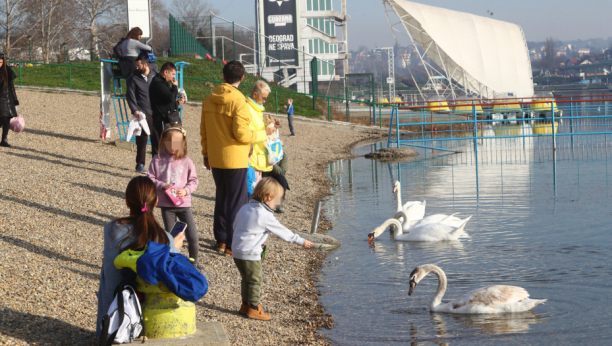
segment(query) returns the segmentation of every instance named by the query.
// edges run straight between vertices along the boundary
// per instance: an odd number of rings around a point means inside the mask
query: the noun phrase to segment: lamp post
[[[67,53],[67,42],[66,44],[65,42],[61,44],[64,49],[64,54],[65,60],[64,58],[64,63],[67,63],[68,62]]]
[[[33,36],[29,35],[27,37],[29,44],[29,58],[30,64],[32,61],[32,37]]]

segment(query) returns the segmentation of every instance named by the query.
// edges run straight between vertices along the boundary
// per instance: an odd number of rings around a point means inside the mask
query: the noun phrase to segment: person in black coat
[[[155,129],[161,134],[163,132],[165,125],[182,124],[180,117],[180,106],[186,102],[185,98],[178,99],[178,83],[175,78],[176,74],[176,67],[172,62],[167,62],[162,65],[161,70],[153,79],[149,88],[149,95],[153,116],[152,116]]]
[[[16,94],[13,81],[17,77],[10,67],[7,66],[6,60],[4,54],[0,54],[0,125],[2,128],[2,138],[0,142],[0,146],[5,147],[10,147],[7,138],[11,119],[17,116],[17,110],[16,108],[19,104]]]

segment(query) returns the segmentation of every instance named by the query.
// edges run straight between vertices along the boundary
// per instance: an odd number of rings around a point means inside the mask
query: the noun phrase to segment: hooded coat
[[[249,160],[248,156],[251,143],[264,141],[267,137],[265,130],[256,131],[250,128],[252,117],[244,95],[237,89],[228,83],[223,83],[213,90],[211,94],[203,101],[200,132],[201,136],[202,154],[208,160],[210,167],[222,169],[247,169]]]

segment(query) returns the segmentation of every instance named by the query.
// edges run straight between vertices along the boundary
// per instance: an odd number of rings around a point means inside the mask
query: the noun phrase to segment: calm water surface
[[[328,167],[328,175],[337,185],[324,204],[325,215],[336,226],[328,233],[342,241],[342,246],[328,255],[319,281],[322,302],[335,319],[335,329],[322,331],[337,345],[418,344],[461,345],[529,345],[610,344],[612,335],[612,271],[611,198],[612,152],[607,147],[558,150],[556,166],[556,198],[552,158],[548,151],[541,152],[537,142],[510,150],[481,150],[477,185],[473,153],[458,154],[436,157],[423,151],[415,161],[400,164],[384,164],[361,158],[336,162]],[[428,306],[437,288],[437,279],[432,273],[421,281],[412,297],[408,296],[408,276],[415,267],[427,263],[437,264],[446,272],[449,286],[443,301],[451,300],[470,290],[488,285],[503,284],[522,286],[535,298],[545,298],[549,301],[525,313],[491,316],[429,313]],[[393,183],[400,175],[402,182],[402,200],[427,200],[426,215],[435,213],[473,215],[466,229],[471,238],[455,242],[415,243],[395,241],[388,230],[376,239],[374,246],[367,243],[367,234],[396,212],[396,200],[392,191]],[[355,149],[358,156],[375,149],[374,144]]]

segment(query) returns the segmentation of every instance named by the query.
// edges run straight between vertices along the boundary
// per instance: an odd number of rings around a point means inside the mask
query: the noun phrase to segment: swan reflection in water
[[[524,311],[526,312],[485,315],[449,314],[431,313],[431,317],[439,337],[448,337],[447,320],[458,326],[452,329],[460,328],[464,330],[469,328],[478,332],[493,335],[521,333],[526,332],[530,329],[531,324],[545,323],[547,319],[540,316],[532,311]]]

